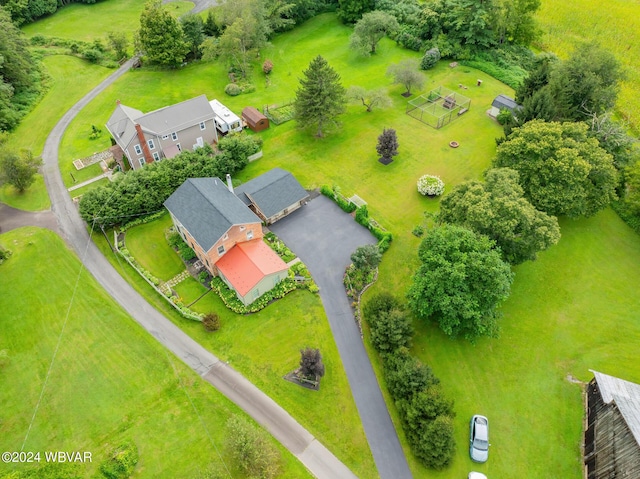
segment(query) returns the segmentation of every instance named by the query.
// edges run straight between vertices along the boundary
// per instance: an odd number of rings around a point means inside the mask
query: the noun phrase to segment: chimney
[[[230,192],[233,193],[234,193],[234,191],[230,174],[226,174],[227,186]]]
[[[145,162],[149,164],[154,162],[153,158],[150,151],[144,134],[140,125],[136,123],[135,127],[140,144],[142,149],[144,158],[145,158]]]

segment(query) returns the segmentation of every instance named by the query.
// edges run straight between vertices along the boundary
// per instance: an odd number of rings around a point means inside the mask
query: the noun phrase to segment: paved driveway
[[[323,196],[319,196],[289,216],[270,226],[271,230],[283,240],[305,263],[320,288],[320,294],[349,382],[375,462],[382,479],[404,479],[412,476],[362,341],[342,281],[344,271],[350,263],[350,256],[358,246],[376,243],[376,239],[364,228],[355,222],[351,216],[343,212],[335,203]]]

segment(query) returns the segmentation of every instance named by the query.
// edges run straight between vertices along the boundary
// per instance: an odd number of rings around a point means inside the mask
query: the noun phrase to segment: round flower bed
[[[443,181],[437,176],[428,175],[424,175],[420,177],[417,183],[417,188],[419,192],[423,195],[428,196],[438,196],[442,194],[444,190],[445,185]]]

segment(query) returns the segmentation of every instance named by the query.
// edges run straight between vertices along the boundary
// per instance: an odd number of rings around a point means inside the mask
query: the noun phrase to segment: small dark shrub
[[[126,442],[111,451],[108,458],[100,464],[99,468],[102,475],[109,479],[125,479],[130,477],[134,470],[139,458],[138,451],[136,444],[132,442]]]
[[[209,278],[209,274],[207,271],[203,271],[198,274],[198,278],[199,282],[205,284],[208,278]]]
[[[322,377],[325,373],[325,369],[319,349],[314,349],[308,347],[300,351],[301,355],[300,366],[300,372],[304,377],[315,379],[315,377]]]
[[[424,233],[424,227],[420,225],[418,225],[413,229],[412,234],[417,237],[422,237]]]
[[[210,312],[205,315],[202,319],[202,323],[206,331],[212,332],[220,329],[221,325],[220,320],[218,314],[214,312]]]

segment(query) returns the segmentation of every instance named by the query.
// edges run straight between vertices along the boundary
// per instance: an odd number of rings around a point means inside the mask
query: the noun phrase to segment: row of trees
[[[539,34],[533,16],[541,4],[539,0],[523,0],[514,2],[509,0],[436,0],[428,2],[421,2],[415,0],[339,0],[338,16],[346,23],[356,23],[367,13],[373,11],[383,11],[392,15],[400,25],[396,30],[396,40],[407,47],[419,51],[438,45],[447,52],[462,48],[484,48],[507,43],[527,45]]]
[[[42,17],[55,13],[59,8],[72,3],[77,3],[94,4],[97,0],[0,0],[0,5],[8,11],[13,22],[18,26],[32,22]]]
[[[4,8],[0,6],[0,131],[7,131],[13,129],[18,123],[27,110],[37,99],[40,91],[41,75],[39,65],[32,57],[23,33],[12,23],[9,15]]]
[[[82,217],[88,224],[105,227],[111,227],[160,210],[165,200],[188,178],[209,177],[223,177],[227,174],[234,175],[248,164],[248,156],[259,150],[260,144],[256,137],[241,134],[228,136],[220,140],[218,147],[220,151],[217,155],[208,144],[193,151],[184,151],[169,161],[162,161],[147,165],[142,169],[129,172],[125,175],[120,175],[112,182],[90,191],[83,195],[79,205],[79,210]]]
[[[445,397],[440,387],[438,378],[434,376],[430,368],[409,354],[413,329],[411,319],[398,299],[387,293],[381,293],[371,298],[365,305],[363,309],[364,316],[370,327],[370,335],[373,346],[382,356],[386,384],[400,414],[404,430],[413,452],[420,461],[428,467],[439,469],[446,467],[452,460],[455,449],[455,441],[453,431],[453,402]]]

